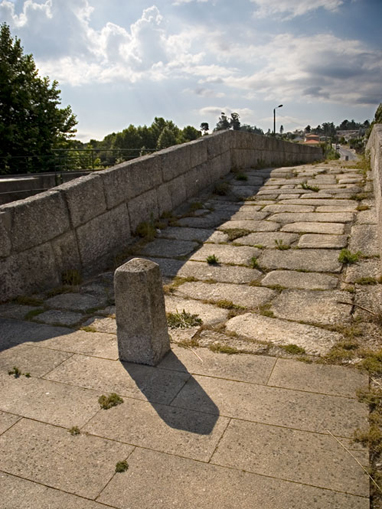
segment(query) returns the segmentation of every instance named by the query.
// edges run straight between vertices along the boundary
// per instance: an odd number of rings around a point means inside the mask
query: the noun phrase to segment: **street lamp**
[[[274,109],[273,111],[274,121],[273,133],[275,136],[276,130],[276,109],[279,108],[283,107],[283,105],[281,104],[275,108]]]

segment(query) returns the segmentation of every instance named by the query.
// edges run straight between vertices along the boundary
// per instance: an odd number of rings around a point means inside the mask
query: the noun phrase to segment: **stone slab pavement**
[[[247,169],[248,181],[236,181],[234,172],[226,178],[234,192],[221,196],[206,193],[181,209],[154,241],[135,244],[131,253],[156,261],[162,270],[167,312],[176,315],[184,311],[203,320],[188,327],[171,329],[171,351],[156,368],[118,361],[112,269],[74,287],[22,298],[0,306],[0,509],[99,509],[107,507],[123,509],[169,508],[244,509],[369,509],[369,479],[360,465],[369,466],[369,451],[352,440],[355,429],[368,427],[368,408],[357,400],[357,390],[368,385],[368,376],[351,366],[327,365],[324,360],[334,346],[344,341],[344,330],[364,318],[357,304],[377,310],[381,293],[376,252],[375,206],[372,195],[353,198],[365,182],[356,169],[333,163],[261,170]],[[342,248],[365,253],[356,265],[347,266],[338,260]],[[99,398],[116,392],[124,402],[107,410],[100,407]],[[245,200],[241,202],[236,189],[247,185]],[[125,472],[116,472],[116,464],[125,461]],[[297,352],[306,363],[294,358],[293,351]],[[214,265],[206,260],[215,256]]]

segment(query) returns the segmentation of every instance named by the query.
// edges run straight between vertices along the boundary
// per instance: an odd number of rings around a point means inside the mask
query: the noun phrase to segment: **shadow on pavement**
[[[200,385],[188,371],[186,367],[173,352],[169,352],[165,360],[171,362],[171,369],[164,369],[160,367],[152,367],[129,363],[122,363],[127,372],[135,382],[137,386],[150,403],[158,415],[169,427],[201,435],[207,435],[211,434],[219,417],[219,409]],[[199,400],[203,407],[203,412],[190,410],[187,403],[188,397],[182,397],[183,388],[187,388],[187,393],[192,400],[192,405],[195,409],[195,402]]]

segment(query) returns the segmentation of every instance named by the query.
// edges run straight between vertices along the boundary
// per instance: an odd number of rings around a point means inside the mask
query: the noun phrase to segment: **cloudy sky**
[[[273,107],[283,104],[277,111],[278,129],[281,123],[286,131],[330,121],[339,123],[346,118],[361,121],[372,118],[377,107],[382,100],[382,0],[0,0],[0,20],[9,23],[12,33],[21,39],[25,53],[32,53],[41,75],[59,80],[63,105],[70,104],[78,120],[78,138],[85,142],[91,138],[102,139],[107,133],[119,131],[131,124],[150,125],[156,115],[172,120],[179,126],[192,125],[199,128],[201,122],[208,122],[213,128],[221,111],[239,113],[242,122],[268,129],[273,127]]]

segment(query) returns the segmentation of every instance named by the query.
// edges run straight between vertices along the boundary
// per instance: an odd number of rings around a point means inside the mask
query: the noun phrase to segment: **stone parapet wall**
[[[77,270],[84,274],[91,274],[111,265],[115,255],[127,246],[139,223],[160,217],[163,212],[172,210],[211,185],[232,169],[311,162],[322,159],[322,152],[320,148],[294,144],[272,138],[241,132],[226,131],[211,135],[115,166],[71,181],[34,196],[4,205],[0,207],[0,302],[59,285],[62,281],[62,274],[69,270]]]
[[[374,191],[376,202],[378,224],[379,246],[379,253],[381,257],[381,269],[382,267],[382,124],[376,124],[374,126],[366,148],[370,155],[370,161],[373,175],[374,187]]]

